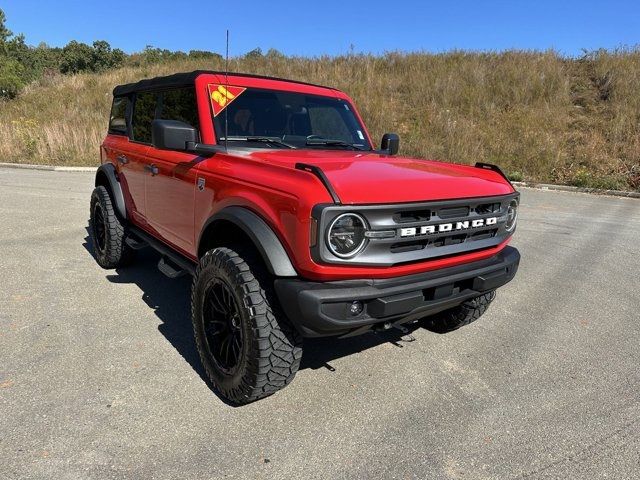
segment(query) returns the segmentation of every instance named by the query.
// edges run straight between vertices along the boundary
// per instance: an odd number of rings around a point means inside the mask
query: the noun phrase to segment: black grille
[[[460,244],[473,241],[486,239],[494,237],[497,233],[499,229],[495,228],[493,229],[470,233],[455,234],[444,236],[442,236],[432,239],[425,238],[424,240],[411,241],[392,244],[390,247],[390,253],[399,253],[424,249],[427,248],[435,248],[445,246]]]

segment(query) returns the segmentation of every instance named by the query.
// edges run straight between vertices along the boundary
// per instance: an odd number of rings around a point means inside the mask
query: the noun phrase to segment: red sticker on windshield
[[[208,90],[214,117],[220,113],[235,99],[247,89],[245,87],[241,87],[215,84],[208,84]]]

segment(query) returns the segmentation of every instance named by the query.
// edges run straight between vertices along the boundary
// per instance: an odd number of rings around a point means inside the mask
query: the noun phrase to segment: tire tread
[[[299,367],[302,356],[302,337],[280,310],[272,288],[270,279],[261,262],[248,250],[220,247],[209,251],[201,258],[194,277],[191,302],[194,331],[198,332],[197,323],[198,282],[203,271],[211,267],[224,270],[234,281],[233,287],[241,298],[249,318],[252,338],[247,339],[251,344],[249,357],[242,381],[236,388],[224,391],[215,382],[215,378],[210,365],[206,360],[207,353],[203,338],[196,333],[196,346],[210,381],[221,395],[235,404],[245,404],[268,396],[285,387],[292,381]]]
[[[126,231],[125,225],[116,214],[111,197],[108,191],[105,187],[100,185],[95,188],[92,194],[91,199],[90,217],[92,237],[93,237],[93,224],[94,220],[93,216],[95,204],[100,202],[105,220],[106,237],[105,242],[105,251],[101,252],[97,251],[95,238],[93,238],[95,256],[98,263],[102,268],[111,269],[127,265],[131,262],[133,255],[133,250],[125,243]]]

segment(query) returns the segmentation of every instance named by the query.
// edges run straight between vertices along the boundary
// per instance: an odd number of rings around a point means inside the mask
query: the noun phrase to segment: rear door
[[[110,117],[108,135],[103,147],[106,156],[115,167],[122,187],[127,211],[130,218],[137,223],[145,223],[145,206],[143,164],[144,156],[149,147],[147,144],[132,142],[131,118],[133,107],[133,96],[127,95],[125,96],[114,97]]]
[[[147,220],[151,228],[163,238],[186,253],[195,252],[194,227],[194,197],[196,189],[196,164],[201,160],[200,156],[185,152],[162,150],[151,147],[147,154],[147,161],[153,169],[154,173],[146,177],[146,204]],[[198,113],[194,86],[164,90],[160,92],[156,118],[181,121],[199,129]]]
[[[158,94],[154,92],[138,92],[133,100],[131,119],[130,138],[128,148],[118,160],[120,164],[133,207],[133,218],[136,224],[147,225],[147,207],[145,185],[146,180],[150,173],[147,156],[151,143],[151,123],[154,118],[158,102]]]

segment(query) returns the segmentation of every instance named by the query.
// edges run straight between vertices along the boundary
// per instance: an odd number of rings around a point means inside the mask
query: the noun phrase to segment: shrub
[[[9,98],[15,98],[24,85],[23,75],[24,73],[24,69],[20,63],[6,56],[0,56],[0,97]]]

